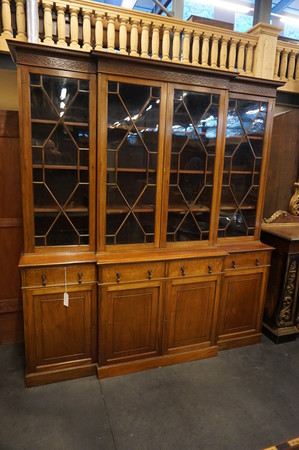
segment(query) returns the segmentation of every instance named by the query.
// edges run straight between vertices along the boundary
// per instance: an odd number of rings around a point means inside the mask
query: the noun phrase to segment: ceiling
[[[272,11],[277,14],[286,15],[298,15],[298,27],[299,25],[299,0],[273,0],[272,3]],[[154,0],[132,0],[132,4],[134,4],[133,10],[134,9],[142,10],[148,12],[152,12],[155,5]],[[255,0],[228,0],[233,3],[254,7]],[[122,0],[101,0],[102,2],[110,4],[117,6],[122,6]],[[164,4],[166,0],[160,0],[160,2]],[[209,4],[208,0],[204,3]]]

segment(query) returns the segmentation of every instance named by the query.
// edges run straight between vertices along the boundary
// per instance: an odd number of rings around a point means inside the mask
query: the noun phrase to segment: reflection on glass
[[[87,244],[89,240],[88,221],[89,189],[89,176],[88,172],[89,158],[89,80],[79,80],[72,78],[30,74],[31,92],[31,116],[32,120],[31,129],[33,173],[34,208],[35,240],[36,245],[80,245]]]
[[[221,209],[219,221],[219,226],[218,237],[250,236],[254,235],[254,231],[256,216],[256,210],[258,198],[262,156],[264,141],[264,134],[267,111],[267,103],[263,102],[237,99],[230,99],[227,123],[226,142],[224,164],[224,172],[222,186]]]
[[[171,168],[169,194],[169,210],[167,230],[167,241],[204,240],[209,239],[210,212],[212,197],[212,187],[213,181],[217,130],[219,95],[215,95],[179,90],[174,91],[174,109],[172,131]]]
[[[107,245],[143,243],[152,243],[154,238],[156,180],[158,145],[158,130],[160,106],[160,88],[116,82],[108,82],[108,117],[107,140],[107,200],[106,241]]]

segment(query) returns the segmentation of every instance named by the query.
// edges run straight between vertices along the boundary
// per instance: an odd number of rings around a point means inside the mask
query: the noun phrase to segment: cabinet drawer
[[[99,278],[101,283],[109,283],[122,282],[135,281],[155,279],[164,278],[164,263],[156,262],[152,263],[150,262],[148,263],[124,264],[113,265],[111,266],[100,267],[100,274]]]
[[[270,260],[271,252],[268,252],[257,252],[237,253],[228,255],[225,260],[225,269],[227,270],[232,269],[236,269],[254,267],[263,266],[269,264]]]
[[[216,258],[210,258],[208,259],[191,259],[175,261],[169,263],[169,277],[195,276],[200,275],[205,275],[209,274],[218,273],[222,271],[223,260]]]
[[[88,283],[96,281],[96,267],[91,264],[87,265],[83,265],[61,266],[27,269],[25,271],[25,286],[29,287],[44,286],[65,285],[65,267],[66,269],[66,282],[68,285],[73,284],[79,284]]]

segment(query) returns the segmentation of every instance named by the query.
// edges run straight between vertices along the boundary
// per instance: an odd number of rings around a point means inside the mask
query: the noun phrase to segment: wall
[[[17,111],[18,109],[18,104],[17,83],[17,74],[16,70],[13,70],[0,68],[0,110],[4,110]]]

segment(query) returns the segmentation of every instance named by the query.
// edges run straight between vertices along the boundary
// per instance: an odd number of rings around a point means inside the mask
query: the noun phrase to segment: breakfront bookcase
[[[29,386],[97,373],[99,378],[217,355],[219,349],[259,342],[271,248],[259,242],[274,102],[278,83],[242,76],[235,72],[197,68],[100,52],[83,53],[64,49],[21,43],[10,43],[10,50],[18,66],[24,231],[24,251],[21,258],[26,356],[26,381]]]

